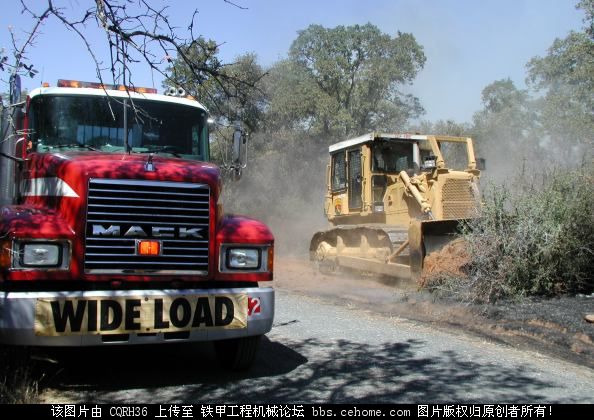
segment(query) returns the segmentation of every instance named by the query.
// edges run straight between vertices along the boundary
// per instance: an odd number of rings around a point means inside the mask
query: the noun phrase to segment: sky
[[[576,0],[291,0],[233,0],[233,4],[220,0],[179,0],[173,1],[149,0],[156,9],[168,5],[167,13],[173,25],[179,27],[180,36],[185,37],[194,10],[198,10],[195,20],[195,33],[220,43],[220,57],[226,62],[232,62],[235,57],[247,53],[256,53],[260,64],[265,68],[286,57],[291,44],[300,31],[312,24],[319,24],[329,28],[337,26],[372,23],[385,33],[395,37],[398,31],[412,33],[423,48],[428,62],[412,84],[402,89],[419,97],[426,112],[421,119],[433,121],[450,119],[460,123],[472,121],[472,115],[481,109],[481,92],[489,83],[510,77],[518,88],[525,88],[526,64],[533,56],[545,56],[555,38],[564,38],[570,30],[583,30],[583,12],[575,9]],[[85,44],[54,18],[45,22],[33,45],[25,54],[40,72],[34,79],[23,79],[23,88],[31,89],[46,81],[54,86],[58,79],[97,80],[95,67]],[[11,53],[12,47],[10,32],[22,43],[35,22],[28,14],[21,14],[20,0],[4,0],[0,20],[0,48],[4,48],[3,56]],[[104,63],[109,59],[105,35],[95,25],[88,25],[85,31],[94,52]],[[135,85],[161,88],[162,76],[149,70],[148,66],[136,65],[134,69]],[[54,4],[64,7],[66,13],[82,16],[84,10],[95,5],[93,0],[54,0]],[[41,13],[47,4],[45,0],[23,0],[34,10]],[[5,83],[9,76],[4,72],[0,77]],[[0,91],[7,91],[7,85],[3,82]]]

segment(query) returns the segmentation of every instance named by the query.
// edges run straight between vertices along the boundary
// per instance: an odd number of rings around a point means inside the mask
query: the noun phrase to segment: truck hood
[[[25,173],[24,180],[38,178],[57,178],[66,183],[78,196],[84,196],[89,178],[122,179],[130,179],[160,181],[201,183],[208,184],[218,197],[221,179],[219,167],[210,163],[155,155],[133,153],[134,154],[68,151],[61,153],[30,153],[27,165],[28,169]],[[146,165],[152,159],[152,165]]]
[[[29,238],[38,238],[41,234],[69,241],[72,253],[70,272],[61,275],[74,279],[90,276],[84,269],[86,234],[88,227],[88,190],[91,179],[112,180],[126,180],[164,182],[163,190],[173,189],[175,182],[208,185],[211,199],[198,202],[209,216],[202,225],[208,225],[208,234],[202,233],[208,238],[214,238],[215,222],[221,181],[220,170],[213,164],[177,158],[152,155],[152,165],[147,165],[149,154],[114,154],[86,151],[71,151],[62,153],[32,153],[28,155],[20,192],[22,196],[21,206],[11,206],[7,211],[12,212],[15,223],[19,222],[19,236]],[[115,210],[106,210],[115,216],[114,225],[127,225],[126,229],[152,229],[156,224],[169,229],[176,224],[163,219],[166,215],[140,213],[131,217],[139,222],[125,220],[126,213]],[[212,261],[203,264],[194,276],[205,277],[202,273],[209,267],[214,271],[214,240],[207,244],[188,248],[197,252],[207,252]],[[99,273],[95,279],[114,280],[112,274]],[[105,224],[99,221],[97,225],[109,229],[113,221],[105,219]],[[155,277],[138,275],[135,279],[155,280]],[[189,223],[183,229],[193,229],[195,223]],[[130,279],[123,273],[121,279]]]

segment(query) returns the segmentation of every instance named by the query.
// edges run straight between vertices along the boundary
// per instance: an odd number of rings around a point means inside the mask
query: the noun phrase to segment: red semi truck
[[[0,343],[37,346],[85,346],[145,344],[190,341],[213,341],[219,359],[230,368],[247,368],[253,362],[260,337],[271,329],[274,312],[274,290],[269,285],[273,277],[273,235],[265,224],[247,217],[224,215],[221,200],[221,170],[210,161],[208,115],[206,108],[191,98],[157,94],[156,90],[62,80],[54,87],[46,86],[30,91],[20,110],[6,108],[4,150],[0,157],[3,192],[0,215]],[[241,143],[240,135],[235,137],[237,150]]]

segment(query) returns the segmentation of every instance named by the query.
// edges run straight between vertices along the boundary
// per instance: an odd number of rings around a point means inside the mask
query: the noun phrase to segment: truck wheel
[[[223,340],[214,342],[214,346],[217,358],[219,362],[222,366],[231,370],[246,370],[250,368],[254,362],[260,342],[261,336],[252,336],[233,339]]]

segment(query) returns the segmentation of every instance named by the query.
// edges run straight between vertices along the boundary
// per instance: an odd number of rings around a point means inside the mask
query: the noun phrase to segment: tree
[[[450,119],[446,120],[439,120],[435,122],[424,120],[416,124],[409,127],[408,131],[423,134],[434,134],[456,136],[470,136],[471,128],[469,124],[465,123],[459,123],[453,120]]]
[[[544,57],[534,57],[527,64],[527,84],[537,95],[531,95],[529,90],[518,90],[510,79],[496,81],[485,87],[482,93],[483,109],[474,115],[473,133],[477,140],[479,149],[492,163],[491,168],[498,167],[507,173],[519,164],[526,169],[526,163],[530,161],[569,164],[577,164],[589,161],[592,155],[594,133],[594,38],[594,0],[582,0],[577,6],[586,12],[584,32],[571,32],[563,39],[556,39]]]
[[[583,8],[586,13],[584,33],[572,31],[563,39],[556,39],[545,57],[535,57],[527,64],[529,85],[541,95],[538,104],[540,119],[554,149],[560,152],[567,160],[572,161],[582,158],[589,159],[586,155],[591,154],[594,143],[594,43],[594,0],[583,0],[578,4],[577,8]]]
[[[273,124],[303,129],[325,137],[354,135],[377,129],[395,129],[404,125],[409,119],[420,115],[423,111],[416,96],[402,94],[400,87],[412,81],[425,62],[423,50],[412,35],[400,32],[394,37],[384,34],[374,25],[367,24],[329,29],[318,25],[312,25],[301,31],[291,46],[288,59],[280,62],[271,69],[270,92],[270,116]]]
[[[528,98],[527,92],[517,89],[511,79],[507,78],[493,82],[484,88],[481,93],[481,99],[484,106],[484,111],[492,114],[503,112],[508,109],[512,109],[525,104]]]
[[[176,58],[168,69],[169,78],[165,80],[164,85],[173,87],[184,86],[189,94],[201,101],[211,112],[211,117],[222,126],[232,125],[236,121],[242,121],[251,132],[258,130],[262,120],[266,99],[264,92],[260,87],[260,83],[265,74],[262,68],[257,62],[257,58],[255,54],[250,53],[238,56],[232,64],[222,65],[218,57],[218,45],[212,40],[207,41],[201,38],[186,49],[185,54],[192,62],[203,62],[219,68],[219,73],[228,80],[241,80],[245,82],[241,87],[224,81],[204,78],[197,79],[191,69],[181,57]]]
[[[584,15],[583,21],[585,24],[585,31],[591,39],[594,39],[594,0],[581,0],[576,6],[576,8],[581,9],[585,12],[585,17]]]
[[[197,78],[193,71],[181,57],[176,58],[168,69],[169,76],[164,82],[164,87],[174,87],[183,86],[190,95],[197,99],[207,107],[214,122],[211,138],[214,145],[211,149],[213,159],[225,167],[228,163],[232,142],[228,141],[232,136],[237,121],[251,133],[258,131],[262,124],[266,98],[264,91],[260,88],[261,80],[266,74],[257,62],[256,54],[245,54],[237,58],[233,64],[222,65],[218,57],[218,45],[212,40],[206,40],[200,37],[196,42],[186,48],[185,55],[193,62],[202,62],[219,67],[219,73],[226,79],[204,78]],[[244,82],[239,86],[232,83],[225,84],[225,80],[240,80]]]
[[[500,175],[505,177],[529,157],[541,156],[541,136],[537,131],[536,116],[533,103],[526,90],[519,90],[509,78],[493,82],[485,87],[482,92],[483,109],[474,114],[472,132],[477,144],[477,153],[486,158],[490,161],[489,168],[497,168],[501,171],[498,175],[491,169],[490,174],[496,178]]]

